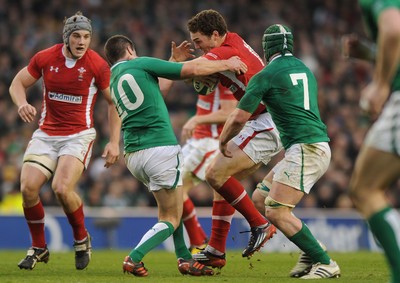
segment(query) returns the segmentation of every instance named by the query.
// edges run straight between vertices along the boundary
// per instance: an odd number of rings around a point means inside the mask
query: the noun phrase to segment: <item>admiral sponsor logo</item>
[[[60,93],[50,92],[48,93],[49,99],[51,99],[52,100],[64,102],[76,104],[82,104],[82,96],[77,96],[64,94]]]

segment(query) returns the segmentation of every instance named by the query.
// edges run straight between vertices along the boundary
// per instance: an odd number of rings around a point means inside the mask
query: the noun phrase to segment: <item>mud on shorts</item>
[[[321,177],[326,171],[328,169],[331,157],[331,151],[328,142],[320,142],[322,143],[306,144],[295,144],[286,150],[284,158],[274,166],[273,170],[274,174],[273,181],[285,184],[308,194],[313,186]]]

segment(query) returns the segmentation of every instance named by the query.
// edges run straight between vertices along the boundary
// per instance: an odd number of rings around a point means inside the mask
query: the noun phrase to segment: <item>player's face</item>
[[[205,54],[209,52],[212,48],[216,47],[216,43],[214,39],[214,35],[213,35],[210,37],[203,34],[199,32],[195,32],[197,33],[190,33],[191,40],[192,40],[196,49],[200,49]]]
[[[77,58],[81,58],[86,52],[89,47],[91,40],[91,35],[89,31],[85,30],[78,30],[73,32],[72,32],[69,39],[69,46],[73,56]]]

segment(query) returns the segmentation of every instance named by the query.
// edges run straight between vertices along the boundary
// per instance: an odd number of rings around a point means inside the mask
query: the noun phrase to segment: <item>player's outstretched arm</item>
[[[226,60],[210,60],[201,57],[184,63],[181,73],[181,78],[188,78],[198,76],[204,76],[219,72],[226,71],[230,71],[238,74],[247,73],[247,67],[245,63],[241,61],[238,56],[234,56]]]
[[[185,40],[180,45],[179,43],[178,47],[174,41],[171,42],[171,56],[169,60],[171,62],[182,62],[191,59],[195,58],[194,51],[195,50],[191,48],[191,43]],[[160,90],[164,98],[166,97],[173,85],[173,80],[169,80],[164,78],[159,78],[159,84]]]

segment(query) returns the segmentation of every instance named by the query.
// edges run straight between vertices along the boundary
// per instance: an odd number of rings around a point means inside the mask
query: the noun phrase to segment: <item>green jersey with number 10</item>
[[[246,93],[240,101],[238,108],[252,113],[261,101],[265,104],[273,119],[280,133],[280,136],[285,149],[289,148],[292,144],[305,143],[309,144],[329,141],[325,124],[321,121],[318,105],[318,95],[317,82],[314,75],[305,64],[290,54],[276,56],[263,70],[251,78],[246,89]]]
[[[158,81],[158,77],[161,77],[174,80],[180,79],[182,64],[171,62],[149,57],[139,57],[132,60],[119,62],[111,68],[111,78],[110,82],[111,94],[112,99],[122,120],[122,129],[124,132],[124,150],[126,153],[159,146],[177,145],[178,143],[171,124],[168,111],[159,87]]]

